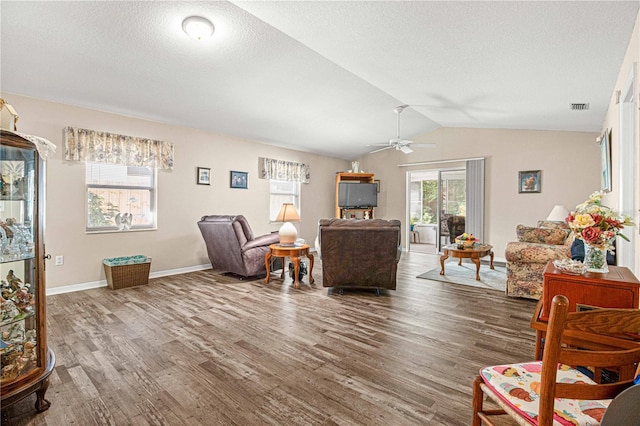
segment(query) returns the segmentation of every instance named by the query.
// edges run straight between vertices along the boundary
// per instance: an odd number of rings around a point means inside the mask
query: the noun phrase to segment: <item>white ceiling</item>
[[[180,125],[351,160],[372,149],[365,144],[386,142],[397,134],[394,107],[403,104],[427,105],[403,111],[401,137],[409,138],[441,126],[584,131],[599,132],[640,6],[639,1],[533,1],[414,2],[404,1],[309,1],[291,2],[271,1],[229,2],[145,1],[17,2],[1,0],[0,91]],[[200,14],[215,23],[214,37],[200,43],[186,36],[180,27],[183,18]],[[590,111],[570,112],[569,103],[590,103]]]

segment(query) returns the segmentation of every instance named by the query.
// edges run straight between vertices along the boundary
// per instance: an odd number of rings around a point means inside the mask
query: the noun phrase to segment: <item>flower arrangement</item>
[[[586,245],[613,252],[614,248],[612,242],[614,237],[619,236],[624,240],[629,241],[627,237],[620,232],[625,226],[634,226],[631,220],[628,216],[621,216],[616,213],[610,208],[601,204],[603,194],[600,190],[592,193],[588,200],[576,206],[576,210],[572,212],[567,216],[566,220],[571,230],[577,238],[583,240]]]

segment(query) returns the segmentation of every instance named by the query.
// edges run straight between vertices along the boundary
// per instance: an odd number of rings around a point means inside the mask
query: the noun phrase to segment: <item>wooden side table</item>
[[[587,308],[591,306],[606,308],[639,308],[640,300],[640,282],[628,268],[609,265],[609,273],[586,273],[582,275],[572,275],[564,273],[556,269],[552,261],[548,261],[543,273],[544,280],[543,289],[541,319],[547,322],[553,297],[557,294],[561,294],[567,297],[570,304],[569,308],[571,312],[583,307]]]
[[[289,257],[294,266],[294,288],[299,288],[299,274],[300,256],[305,256],[310,260],[309,277],[309,283],[313,284],[314,280],[312,276],[314,261],[314,256],[309,251],[310,246],[307,243],[299,246],[281,246],[278,244],[269,245],[270,251],[266,253],[265,258],[266,274],[265,283],[269,283],[270,279],[270,263],[271,257],[281,257],[283,260],[283,269],[282,276],[284,279],[284,258]]]
[[[536,359],[541,359],[542,353],[542,341],[545,337],[548,321],[549,311],[553,297],[558,294],[562,294],[568,298],[570,305],[570,310],[575,311],[596,307],[605,308],[629,308],[638,309],[640,301],[640,282],[631,272],[628,268],[609,265],[609,274],[588,273],[581,275],[570,275],[557,270],[550,260],[544,269],[543,296],[537,305],[530,324],[536,332],[536,340],[535,353]],[[602,342],[602,350],[606,350],[606,346]]]
[[[479,272],[480,266],[480,258],[490,255],[490,269],[494,269],[493,261],[494,255],[492,250],[492,246],[488,244],[484,244],[463,249],[459,249],[456,244],[443,246],[443,254],[440,258],[441,270],[439,275],[445,275],[445,260],[450,256],[455,258],[459,258],[459,264],[460,266],[463,258],[469,258],[476,266],[476,280],[480,280]]]

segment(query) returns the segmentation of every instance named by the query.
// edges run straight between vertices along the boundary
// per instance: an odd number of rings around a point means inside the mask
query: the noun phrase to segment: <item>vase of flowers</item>
[[[595,272],[604,273],[608,272],[606,257],[607,250],[613,253],[614,249],[612,242],[617,235],[629,242],[628,238],[620,231],[626,226],[634,226],[629,217],[619,215],[608,207],[601,204],[603,193],[597,190],[583,203],[576,206],[576,210],[570,213],[566,220],[576,238],[583,240],[585,247],[585,255],[584,264],[587,272]]]

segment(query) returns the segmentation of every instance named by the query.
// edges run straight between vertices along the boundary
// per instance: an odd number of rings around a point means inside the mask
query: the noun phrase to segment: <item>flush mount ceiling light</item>
[[[214,31],[214,26],[212,22],[205,18],[200,16],[191,16],[184,19],[182,23],[182,27],[185,33],[191,37],[195,39],[200,40],[211,37]]]

